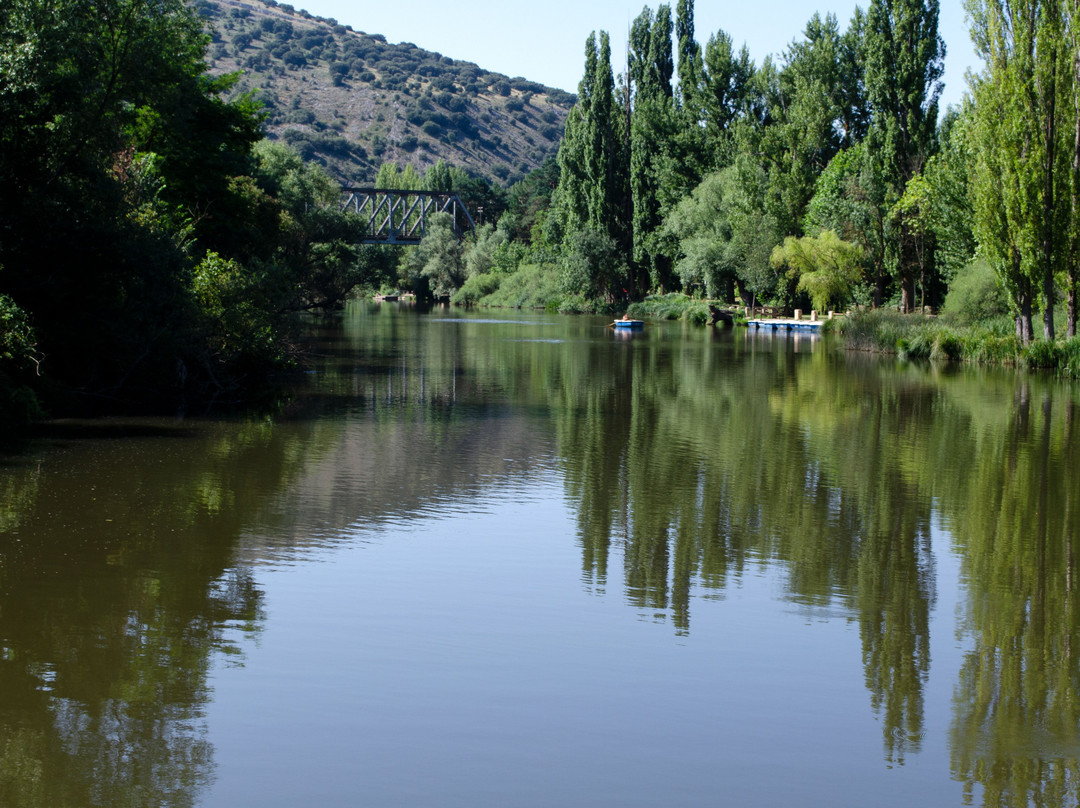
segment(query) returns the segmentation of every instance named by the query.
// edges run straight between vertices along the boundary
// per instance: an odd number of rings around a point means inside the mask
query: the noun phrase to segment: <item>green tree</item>
[[[574,231],[565,247],[561,263],[561,279],[563,290],[570,294],[579,294],[586,298],[611,303],[626,296],[626,291],[622,286],[627,274],[624,256],[613,239],[604,231],[591,228]]]
[[[625,255],[630,255],[632,246],[629,163],[629,146],[621,135],[626,130],[620,123],[623,117],[616,103],[610,59],[610,41],[606,32],[601,32],[598,47],[595,34],[590,35],[586,44],[585,75],[579,85],[579,101],[570,115],[558,159],[560,171],[559,185],[553,197],[552,237],[568,251],[567,261],[577,267],[583,266],[574,256],[580,253],[575,245],[589,241],[597,234],[604,234]],[[620,261],[621,277],[613,278],[607,274],[584,284],[583,289],[597,291],[606,299],[633,294],[633,284],[625,261]],[[575,270],[566,276],[576,278],[581,274]]]
[[[700,47],[695,38],[694,7],[694,0],[678,0],[676,8],[676,16],[674,32],[678,44],[677,57],[677,67],[679,83],[679,91],[678,95],[681,107],[687,111],[695,122],[700,120],[699,97],[699,87],[702,76]]]
[[[464,265],[466,278],[491,272],[496,263],[498,249],[509,242],[507,234],[501,227],[497,229],[492,224],[488,223],[479,227],[473,239],[464,252]]]
[[[847,133],[844,128],[845,105],[853,92],[846,87],[841,37],[835,16],[829,15],[823,21],[816,13],[806,25],[803,40],[793,42],[786,51],[784,66],[775,75],[770,90],[773,121],[764,131],[761,149],[768,155],[772,207],[786,234],[795,234],[803,232],[803,217],[817,178],[842,147]]]
[[[722,30],[709,37],[704,51],[703,64],[702,101],[707,140],[717,156],[713,168],[721,168],[729,164],[733,158],[732,128],[736,122],[745,119],[749,114],[749,102],[750,84],[756,70],[745,44],[736,55],[730,36]]]
[[[893,239],[893,222],[889,219],[885,202],[887,190],[879,171],[880,163],[868,158],[866,140],[836,155],[816,181],[814,194],[808,206],[803,228],[809,235],[816,235],[826,229],[835,231],[841,239],[856,243],[862,247],[871,270],[873,289],[872,303],[878,307],[883,301],[891,264],[895,259],[895,250],[890,249]]]
[[[736,283],[743,287],[742,298],[752,305],[776,290],[777,274],[770,269],[769,256],[780,237],[776,222],[765,210],[766,174],[756,163],[747,157],[740,157],[733,165],[707,176],[690,195],[677,205],[665,219],[664,229],[679,242],[680,257],[676,267],[685,286],[703,282],[707,295],[733,303]]]
[[[413,286],[418,279],[425,279],[432,294],[437,299],[449,297],[465,281],[465,251],[462,243],[453,230],[453,223],[449,214],[441,213],[428,219],[426,232],[418,246],[410,250],[404,260],[407,276],[406,280]]]
[[[948,284],[957,273],[973,259],[977,247],[972,224],[972,204],[969,187],[971,156],[967,131],[970,127],[970,103],[963,113],[950,109],[944,116],[939,128],[938,140],[941,148],[929,159],[922,175],[928,184],[930,192],[930,210],[929,223],[935,238],[934,261],[941,280]]]
[[[673,70],[671,51],[672,26],[669,6],[661,5],[654,20],[648,8],[635,20],[632,33],[638,51],[632,58],[633,108],[630,124],[630,153],[629,176],[631,193],[633,260],[642,275],[634,281],[636,291],[648,287],[660,290],[669,289],[672,282],[671,259],[658,232],[665,211],[679,194],[670,187],[671,167],[675,159],[673,149],[677,138],[678,124],[670,80]]]
[[[191,7],[179,1],[109,0],[102,2],[25,0],[7,5],[0,19],[0,247],[4,290],[33,318],[46,361],[41,370],[56,382],[82,390],[88,397],[150,396],[177,383],[176,367],[198,368],[202,364],[192,326],[199,318],[190,284],[191,266],[203,249],[236,245],[229,215],[236,205],[234,177],[248,170],[250,145],[259,137],[259,119],[248,99],[227,104],[222,97],[234,79],[207,77],[202,22]]]
[[[318,165],[304,163],[298,154],[285,144],[264,140],[253,149],[257,162],[254,174],[260,187],[274,202],[278,209],[276,230],[273,234],[274,251],[269,259],[251,266],[261,268],[267,283],[277,287],[286,300],[279,302],[281,309],[288,310],[335,308],[351,295],[357,286],[374,280],[384,267],[385,259],[380,248],[361,246],[362,220],[340,208],[340,187]]]
[[[784,243],[773,250],[770,263],[777,269],[785,267],[798,278],[798,290],[809,294],[814,308],[819,311],[843,308],[851,302],[852,290],[861,279],[863,272],[863,250],[857,245],[843,241],[832,230],[824,230],[818,237],[785,238]]]
[[[936,147],[935,133],[945,45],[938,33],[938,0],[871,0],[866,19],[864,41],[866,91],[872,114],[868,135],[869,145],[866,154],[883,178],[887,192],[886,204],[889,208],[902,196],[907,182],[920,171]],[[914,305],[914,285],[918,270],[911,230],[905,218],[901,217],[897,234],[898,243],[897,276],[903,311],[910,311]]]
[[[551,231],[551,241],[561,244],[568,234],[584,228],[589,221],[588,191],[589,179],[589,155],[588,128],[591,115],[598,60],[595,31],[586,39],[584,73],[578,87],[578,102],[571,110],[567,118],[563,137],[557,157],[559,172],[559,182],[552,196],[553,215],[548,220]]]
[[[1065,142],[1076,131],[1068,119],[1075,109],[1072,86],[1073,64],[1065,29],[1064,3],[1008,3],[971,1],[968,6],[976,48],[986,61],[986,69],[972,80],[976,109],[973,135],[976,152],[976,232],[985,255],[999,271],[1016,307],[1018,334],[1026,342],[1032,338],[1031,314],[1036,293],[1041,293],[1044,337],[1054,339],[1055,270],[1057,257],[1066,252],[1070,207],[1068,174],[1075,159],[1075,145]]]

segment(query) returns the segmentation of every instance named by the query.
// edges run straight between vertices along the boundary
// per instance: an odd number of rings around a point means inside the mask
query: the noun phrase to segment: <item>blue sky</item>
[[[406,41],[453,58],[475,62],[483,68],[575,92],[584,65],[584,42],[591,31],[606,30],[611,35],[614,71],[620,73],[628,27],[646,3],[614,0],[546,0],[526,4],[489,0],[289,0],[297,7],[368,33],[383,33],[391,43]],[[695,37],[703,46],[711,34],[723,28],[739,46],[745,42],[753,59],[759,65],[767,54],[780,55],[789,43],[799,37],[812,13],[834,13],[845,30],[857,3],[840,0],[746,0],[722,3],[699,0],[695,4]],[[978,68],[960,0],[942,0],[938,27],[947,47],[945,82],[942,105],[960,102],[966,88],[964,73],[970,67]]]

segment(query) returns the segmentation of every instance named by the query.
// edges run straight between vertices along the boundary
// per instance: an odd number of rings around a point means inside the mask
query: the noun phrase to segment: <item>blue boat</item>
[[[613,322],[612,325],[617,329],[642,329],[644,325],[644,321],[639,320],[621,319]]]

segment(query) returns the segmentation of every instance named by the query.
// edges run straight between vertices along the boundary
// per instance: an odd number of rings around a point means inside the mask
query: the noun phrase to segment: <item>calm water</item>
[[[746,806],[1077,805],[1080,773],[1079,477],[1068,470],[1080,453],[1076,389],[1037,377],[900,364],[838,353],[816,338],[722,334],[666,323],[629,337],[607,330],[604,319],[354,307],[319,333],[323,362],[280,413],[266,417],[73,424],[0,464],[0,806],[72,806]]]

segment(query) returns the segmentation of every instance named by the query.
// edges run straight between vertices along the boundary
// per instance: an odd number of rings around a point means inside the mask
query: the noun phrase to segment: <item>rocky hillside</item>
[[[404,43],[392,44],[379,34],[367,34],[271,0],[195,0],[196,9],[210,22],[213,39],[209,51],[213,73],[243,72],[235,92],[254,91],[268,112],[266,127],[270,136],[288,141],[307,158],[319,162],[341,181],[359,184],[373,181],[380,164],[391,161],[423,170],[440,159],[503,184],[519,178],[556,153],[573,95],[520,78],[511,78]]]

